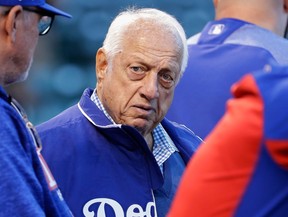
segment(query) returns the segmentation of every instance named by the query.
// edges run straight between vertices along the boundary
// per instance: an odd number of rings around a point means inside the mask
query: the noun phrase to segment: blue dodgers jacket
[[[72,216],[68,208],[63,199],[55,181],[50,173],[49,169],[46,165],[44,160],[41,155],[37,153],[35,145],[29,132],[25,125],[25,123],[17,111],[13,107],[11,104],[11,100],[7,95],[6,91],[0,86],[0,193],[0,202],[1,206],[0,211],[0,217],[6,217],[33,216],[42,217],[46,216],[53,217],[67,217]]]
[[[58,183],[63,195],[75,216],[114,216],[118,217],[127,216],[157,216],[153,190],[157,189],[163,185],[163,178],[160,169],[154,157],[143,138],[135,128],[124,125],[113,125],[91,100],[92,89],[86,89],[83,94],[79,103],[69,108],[65,111],[47,122],[37,127],[43,143],[43,154]],[[166,131],[172,139],[185,163],[187,163],[201,141],[194,133],[185,127],[164,119],[162,124]]]
[[[234,99],[227,101],[227,110],[219,123],[201,146],[186,169],[185,173],[168,217],[184,217],[188,216],[215,217],[287,217],[288,211],[288,135],[288,67],[273,66],[247,75],[234,85],[233,90]]]
[[[223,115],[225,111],[225,101],[232,97],[230,90],[231,85],[240,79],[244,74],[261,69],[272,60],[282,64],[288,64],[288,41],[267,30],[261,28],[252,24],[239,20],[226,18],[208,23],[203,30],[197,43],[189,45],[189,59],[187,67],[180,82],[175,90],[174,99],[166,117],[174,121],[184,124],[191,129],[202,138],[206,137]]]

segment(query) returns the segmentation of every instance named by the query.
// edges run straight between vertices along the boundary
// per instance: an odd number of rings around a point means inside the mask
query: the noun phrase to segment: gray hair
[[[178,21],[172,16],[162,11],[156,9],[150,8],[134,9],[136,8],[129,8],[122,12],[114,19],[109,28],[105,39],[103,43],[103,47],[107,54],[110,57],[121,50],[121,43],[124,38],[124,33],[128,26],[133,23],[140,19],[148,19],[154,22],[164,26],[178,37],[174,37],[179,41],[179,36],[182,42],[178,42],[180,47],[182,45],[183,49],[180,76],[181,77],[186,68],[188,60],[188,52],[187,41],[184,29]]]

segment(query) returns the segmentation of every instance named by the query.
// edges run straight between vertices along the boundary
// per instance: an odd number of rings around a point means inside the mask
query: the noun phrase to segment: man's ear
[[[288,0],[284,0],[284,2],[282,3],[284,3],[283,7],[285,12],[288,13]]]
[[[19,21],[22,11],[23,13],[23,9],[22,7],[18,5],[11,8],[6,17],[5,22],[5,31],[8,39],[13,43],[14,43],[16,39],[16,35],[17,31],[19,28]]]
[[[97,51],[96,58],[96,72],[97,82],[102,81],[105,76],[107,70],[108,64],[107,54],[103,48],[101,48]]]
[[[218,0],[213,0],[214,7],[217,8],[218,4]]]

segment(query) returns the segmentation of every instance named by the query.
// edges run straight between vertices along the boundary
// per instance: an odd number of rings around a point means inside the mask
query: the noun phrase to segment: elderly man
[[[70,17],[70,15],[61,11],[58,9],[46,4],[44,0],[0,0],[0,108],[0,193],[0,216],[35,216],[39,217],[44,216],[72,216],[63,199],[55,181],[49,171],[40,153],[41,149],[41,145],[36,135],[33,126],[27,119],[27,117],[19,104],[6,93],[3,87],[13,83],[25,80],[32,62],[34,52],[38,41],[39,35],[45,35],[51,27],[55,15]]]
[[[201,137],[205,138],[224,114],[225,110],[225,101],[232,97],[230,90],[230,86],[241,78],[246,73],[263,68],[271,59],[276,62],[282,64],[288,64],[288,40],[283,38],[287,24],[288,12],[288,0],[213,0],[215,7],[215,20],[208,23],[201,32],[188,40],[189,48],[189,63],[183,78],[176,90],[174,100],[168,113],[167,117],[176,122],[182,123],[191,128]]]
[[[165,216],[167,212],[182,173],[188,161],[201,141],[192,131],[180,125],[171,122],[164,118],[172,101],[175,87],[179,80],[187,62],[187,50],[185,34],[181,26],[172,16],[155,9],[131,9],[119,14],[111,24],[102,48],[96,53],[96,65],[97,85],[95,90],[86,89],[79,103],[38,127],[40,135],[43,139],[44,155],[56,178],[67,202],[76,216]]]

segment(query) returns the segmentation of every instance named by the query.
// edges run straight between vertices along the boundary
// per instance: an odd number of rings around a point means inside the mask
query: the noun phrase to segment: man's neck
[[[148,147],[150,150],[151,152],[153,149],[153,147],[154,141],[152,133],[150,133],[145,136],[144,137],[145,140],[148,146]]]
[[[259,8],[259,7],[252,5],[246,6],[248,7],[243,7],[243,4],[242,4],[238,6],[237,5],[233,5],[233,7],[229,7],[225,8],[225,7],[220,8],[216,11],[216,15],[215,19],[218,20],[224,18],[233,18],[243,20],[247,22],[249,22],[266,29],[271,31],[279,35],[283,35],[284,27],[282,27],[279,19],[279,15],[273,10],[268,8],[268,9],[264,7]],[[267,14],[267,11],[269,11],[269,14]]]

